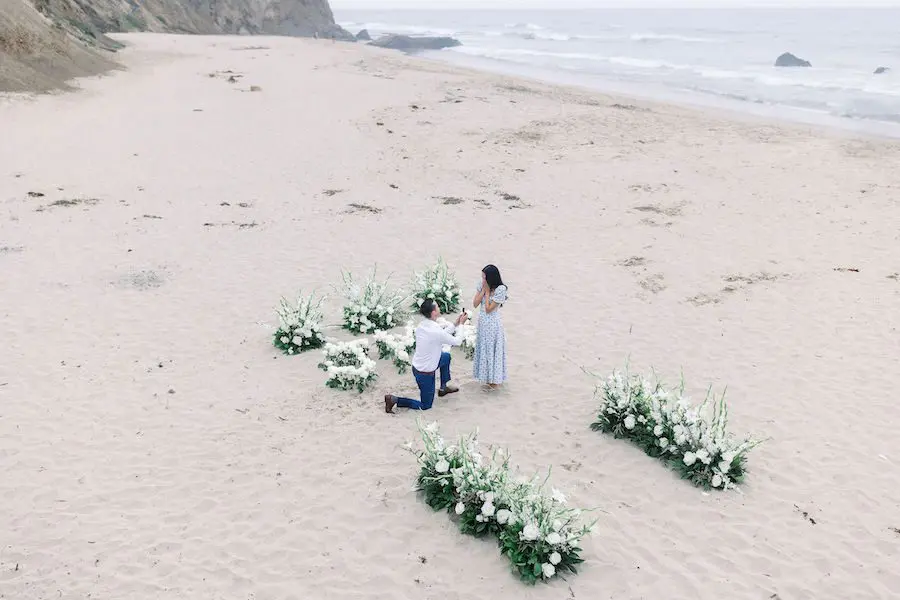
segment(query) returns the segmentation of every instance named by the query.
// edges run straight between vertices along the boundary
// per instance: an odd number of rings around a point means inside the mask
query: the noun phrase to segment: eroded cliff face
[[[327,0],[0,0],[0,91],[44,91],[64,87],[64,82],[74,77],[99,73],[115,66],[109,52],[121,45],[104,34],[114,32],[143,31],[179,33],[311,36],[353,41],[353,36],[335,24],[333,14]]]
[[[333,14],[327,0],[33,0],[36,8],[53,20],[60,20],[80,30],[90,41],[107,32],[144,31],[209,34],[217,33],[258,35],[262,34],[279,35],[333,37],[348,41],[353,37],[335,24]]]

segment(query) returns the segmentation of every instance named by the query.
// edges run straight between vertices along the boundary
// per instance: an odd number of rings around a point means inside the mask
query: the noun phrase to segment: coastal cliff
[[[0,91],[45,91],[63,86],[70,78],[104,72],[115,65],[108,52],[120,48],[119,44],[104,34],[117,32],[146,31],[169,33],[313,36],[353,41],[354,36],[336,25],[328,0],[142,0],[4,0],[0,5]]]

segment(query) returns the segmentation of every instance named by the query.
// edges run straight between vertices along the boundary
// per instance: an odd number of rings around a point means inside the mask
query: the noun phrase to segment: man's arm
[[[460,346],[462,343],[462,337],[460,336],[456,326],[451,326],[450,330],[441,330],[441,340],[442,344],[453,346]]]
[[[447,328],[442,328],[440,332],[442,344],[453,346],[460,346],[464,342],[458,329],[458,325],[465,321],[469,317],[464,313],[460,315],[455,324],[449,324]]]

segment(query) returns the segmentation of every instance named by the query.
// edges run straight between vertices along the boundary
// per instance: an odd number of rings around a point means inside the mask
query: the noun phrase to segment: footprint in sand
[[[122,289],[133,289],[142,291],[159,288],[166,282],[167,278],[166,273],[160,274],[153,270],[140,270],[142,271],[131,272],[121,276],[111,283],[116,287]]]

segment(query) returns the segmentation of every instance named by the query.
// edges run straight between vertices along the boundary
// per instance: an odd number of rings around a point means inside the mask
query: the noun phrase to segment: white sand
[[[0,560],[0,598],[344,599],[700,598],[808,600],[899,597],[900,585],[900,457],[898,376],[900,272],[900,146],[641,103],[636,110],[613,107],[626,101],[467,72],[356,46],[286,39],[143,36],[129,37],[128,72],[86,83],[79,93],[0,103]],[[383,365],[377,389],[360,397],[325,390],[315,355],[283,359],[269,343],[278,296],[337,283],[341,266],[360,273],[376,262],[400,282],[441,253],[469,287],[488,261],[500,265],[512,298],[504,309],[512,381],[504,392],[488,396],[471,380],[470,365],[457,358],[454,367],[463,391],[429,412],[450,436],[480,426],[484,442],[509,446],[515,462],[527,470],[553,467],[553,481],[579,506],[604,508],[578,577],[531,589],[518,583],[494,545],[461,536],[445,515],[432,513],[411,491],[416,465],[398,446],[414,434],[415,414],[384,415],[380,396],[387,391],[413,392],[411,381]],[[728,387],[733,431],[773,438],[752,454],[743,493],[703,494],[627,444],[588,430],[594,411],[591,382],[578,367],[606,373],[630,357],[634,368],[654,367],[672,381],[682,371],[699,400],[707,383]],[[98,203],[35,210],[59,199],[98,199]],[[244,74],[235,85],[207,74],[224,69]],[[351,202],[378,207],[381,214],[345,213]],[[341,302],[332,297],[327,314],[337,323]],[[462,197],[463,204],[443,205],[440,196]]]

